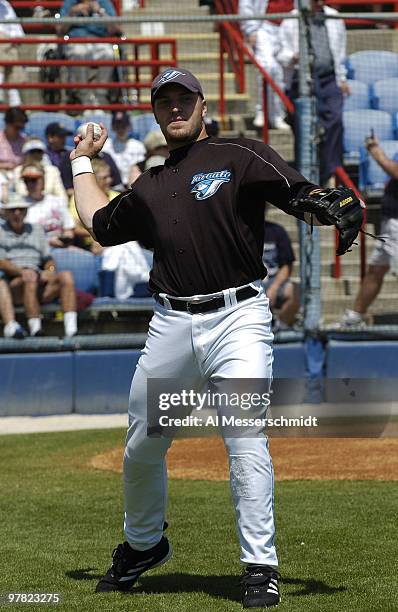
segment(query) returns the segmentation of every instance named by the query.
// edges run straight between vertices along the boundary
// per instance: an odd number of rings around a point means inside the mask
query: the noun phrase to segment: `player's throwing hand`
[[[94,123],[88,123],[85,138],[80,133],[74,137],[75,149],[70,154],[70,159],[71,161],[76,158],[82,156],[86,156],[91,159],[97,155],[107,140],[108,134],[106,127],[101,122],[100,125],[102,132],[100,137],[96,140],[94,140]]]

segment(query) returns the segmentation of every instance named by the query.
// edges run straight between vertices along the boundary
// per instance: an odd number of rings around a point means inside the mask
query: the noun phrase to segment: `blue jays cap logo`
[[[167,82],[171,81],[177,77],[180,76],[186,76],[185,73],[181,72],[177,70],[169,70],[164,72],[159,80],[156,84],[158,86]]]
[[[203,200],[211,197],[216,193],[223,183],[228,183],[231,179],[231,171],[226,170],[212,172],[195,174],[192,178],[191,183],[193,186],[190,193],[194,193],[196,200]]]

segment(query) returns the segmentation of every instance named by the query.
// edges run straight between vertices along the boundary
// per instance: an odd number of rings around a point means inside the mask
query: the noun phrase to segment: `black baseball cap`
[[[166,70],[155,78],[152,84],[151,91],[151,104],[153,105],[156,97],[162,87],[170,83],[180,84],[190,91],[198,93],[203,99],[204,95],[202,87],[199,81],[189,70],[175,68]]]
[[[131,123],[130,118],[127,112],[123,111],[114,111],[112,115],[112,125],[117,124],[125,126],[129,126]]]
[[[72,132],[66,128],[65,127],[62,123],[57,122],[53,122],[49,124],[48,124],[45,130],[45,135],[47,136],[51,135],[62,136],[68,136],[72,134]]]

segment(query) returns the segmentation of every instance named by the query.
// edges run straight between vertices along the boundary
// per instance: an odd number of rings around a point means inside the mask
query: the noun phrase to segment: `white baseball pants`
[[[129,422],[124,459],[125,513],[125,535],[128,542],[137,550],[146,550],[157,544],[162,536],[167,504],[167,475],[165,457],[172,439],[147,437],[147,378],[186,378],[201,386],[213,378],[272,378],[272,347],[271,316],[268,300],[259,281],[252,284],[260,292],[255,297],[236,303],[235,288],[224,291],[225,300],[230,306],[207,313],[193,315],[157,305],[150,324],[148,338],[138,363],[131,387],[129,413]],[[277,567],[278,563],[274,543],[273,469],[266,436],[262,433],[255,437],[223,437],[229,458],[230,481],[241,548],[241,561],[246,564],[262,564]]]

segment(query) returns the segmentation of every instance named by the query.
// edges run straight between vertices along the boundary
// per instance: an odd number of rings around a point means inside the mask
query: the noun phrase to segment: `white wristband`
[[[74,158],[71,162],[72,172],[72,176],[75,177],[81,174],[86,173],[93,173],[93,169],[91,163],[91,159],[87,156],[81,156]]]

